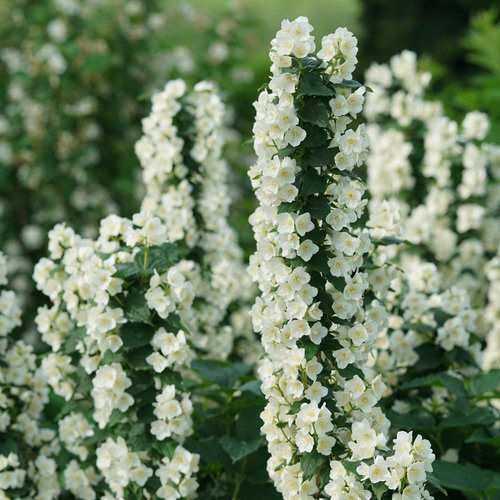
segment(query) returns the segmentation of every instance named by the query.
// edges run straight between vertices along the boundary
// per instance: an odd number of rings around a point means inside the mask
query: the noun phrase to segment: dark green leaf
[[[319,127],[308,123],[304,123],[300,126],[306,131],[306,137],[300,145],[301,148],[313,148],[322,146],[326,146],[328,142],[328,135],[325,129]]]
[[[130,366],[136,370],[151,370],[151,365],[147,363],[146,359],[153,351],[150,346],[144,346],[130,351],[127,359]]]
[[[228,436],[223,436],[220,440],[221,445],[224,450],[229,454],[234,463],[249,455],[258,449],[263,443],[263,439],[264,438],[260,437],[251,441],[240,441]]]
[[[125,315],[128,321],[135,323],[141,323],[152,324],[151,319],[151,312],[147,305],[145,297],[145,290],[141,289],[134,289],[129,294],[126,299]]]
[[[430,414],[422,412],[411,412],[404,414],[402,414],[389,410],[385,414],[395,429],[408,431],[415,430],[425,430],[432,429],[435,425],[434,418]]]
[[[124,349],[133,349],[144,346],[149,344],[153,337],[156,330],[151,326],[139,323],[125,323],[120,329],[120,337],[124,344]]]
[[[260,417],[260,414],[263,409],[263,405],[259,404],[237,413],[236,419],[236,437],[240,440],[249,442],[253,440],[262,433],[260,429],[263,423]]]
[[[431,327],[431,326],[420,323],[404,323],[401,328],[406,331],[412,330],[421,333],[425,334],[426,333],[433,334],[435,330],[435,328]]]
[[[490,493],[500,490],[500,473],[487,469],[483,469],[471,464],[463,464],[440,461],[433,462],[433,474],[439,481],[444,488],[461,491],[475,495],[475,498],[482,498],[481,493],[489,492]]]
[[[195,371],[203,376],[207,379],[223,387],[233,387],[236,381],[242,376],[248,373],[252,368],[251,366],[239,362],[231,363],[227,363],[220,361],[201,359],[197,359],[192,362],[191,368]]]
[[[307,170],[302,178],[302,187],[301,192],[304,196],[308,196],[312,194],[318,193],[322,193],[325,191],[327,184],[327,177],[324,175],[320,175],[313,167]]]
[[[301,467],[303,474],[303,480],[306,481],[312,478],[320,469],[327,459],[326,457],[322,455],[315,451],[303,454],[300,460]]]
[[[323,196],[318,197],[310,197],[307,202],[306,208],[314,218],[321,220],[326,219],[331,209],[327,197]]]
[[[488,407],[475,407],[470,411],[453,413],[441,422],[438,427],[442,429],[471,426],[477,426],[481,425],[488,426],[493,425],[497,419],[493,412]]]
[[[357,89],[364,86],[361,83],[355,80],[345,80],[345,79],[341,81],[343,82],[337,83],[333,83],[334,87],[344,88]]]
[[[374,483],[372,486],[373,490],[375,494],[375,498],[378,500],[381,500],[384,494],[388,490],[387,486],[384,483],[380,482],[378,483]]]
[[[480,428],[482,429],[477,429],[466,439],[466,443],[476,443],[485,444],[496,448],[500,448],[500,435],[491,436],[487,430]]]
[[[329,118],[330,110],[328,106],[324,101],[325,100],[315,97],[306,97],[303,102],[301,107],[298,111],[298,116],[303,121],[324,128],[329,128]]]
[[[301,160],[302,165],[305,167],[309,166],[312,167],[322,167],[329,166],[334,164],[334,159],[336,154],[336,150],[332,148],[328,148],[325,146],[321,147],[306,149],[306,152]]]
[[[431,473],[427,472],[426,474],[427,482],[433,487],[442,493],[446,496],[448,496],[448,494],[446,490],[442,488],[440,481]]]
[[[463,382],[459,379],[447,373],[438,373],[422,377],[416,378],[404,384],[402,388],[407,389],[422,387],[428,386],[426,387],[438,386],[445,387],[453,394],[457,397],[463,397],[466,395]]]
[[[289,409],[288,414],[295,414],[299,412],[302,404],[306,401],[302,399],[302,400],[297,401],[293,402]]]
[[[470,380],[466,381],[466,386],[467,390],[470,394],[474,396],[497,395],[500,393],[500,369],[493,369],[487,373],[481,374],[476,376]]]
[[[334,89],[326,83],[324,79],[317,73],[313,72],[307,72],[302,75],[299,85],[297,89],[297,96],[335,96],[336,93]]]

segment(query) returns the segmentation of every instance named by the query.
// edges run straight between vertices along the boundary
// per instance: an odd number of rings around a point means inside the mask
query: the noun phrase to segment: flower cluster
[[[440,102],[426,99],[425,92],[430,82],[430,74],[418,70],[416,55],[408,50],[390,59],[388,65],[372,65],[366,75],[367,82],[375,91],[368,96],[364,112],[367,119],[372,147],[367,163],[370,194],[376,200],[392,200],[398,205],[402,220],[402,238],[419,245],[422,260],[436,263],[445,288],[460,286],[470,294],[472,307],[484,309],[489,302],[488,281],[485,271],[487,263],[496,255],[500,241],[500,227],[496,215],[500,202],[499,192],[495,186],[500,174],[500,147],[484,142],[489,126],[488,117],[482,112],[469,112],[460,124],[447,117]],[[493,313],[487,317],[480,315],[477,333],[482,336],[490,334],[489,342],[497,343],[498,321]],[[441,337],[448,335],[443,331]]]
[[[196,491],[197,483],[193,475],[197,469],[197,456],[182,469],[183,479],[173,483],[168,493],[154,477],[162,474],[165,459],[180,450],[189,453],[180,446],[192,432],[190,394],[184,389],[181,374],[187,370],[193,356],[189,339],[179,320],[179,315],[188,315],[194,298],[193,285],[186,276],[195,263],[180,259],[175,246],[167,242],[167,227],[158,219],[141,212],[128,219],[112,215],[101,222],[97,240],[83,238],[64,225],[57,225],[49,235],[50,258],[43,258],[35,268],[35,279],[38,287],[53,303],[39,309],[37,324],[43,326],[42,333],[53,351],[42,356],[41,370],[53,391],[68,401],[70,412],[59,422],[56,447],[52,452],[59,457],[64,487],[78,498],[95,498],[102,494],[122,499],[139,490],[155,492],[159,498],[180,498],[180,491]],[[72,456],[70,461],[61,460],[59,448]],[[162,292],[160,299],[154,294],[157,288]],[[47,335],[56,328],[57,334]]]
[[[494,371],[487,374],[480,371],[483,344],[480,332],[480,312],[473,308],[468,292],[458,285],[445,286],[436,262],[425,262],[419,248],[397,238],[401,231],[393,214],[398,212],[397,200],[371,201],[369,226],[378,239],[370,255],[374,262],[387,262],[395,269],[385,301],[389,313],[388,326],[379,335],[369,361],[375,373],[382,373],[389,385],[381,402],[388,410],[395,428],[419,432],[431,441],[441,460],[465,463],[470,462],[483,466],[487,463],[488,445],[475,444],[476,455],[470,456],[466,450],[469,442],[475,442],[473,435],[488,434],[490,424],[498,419],[498,413],[491,401],[498,386],[498,374]],[[476,388],[475,380],[488,379],[488,384]],[[488,305],[488,312],[493,312],[495,300]],[[482,402],[478,404],[479,392]]]
[[[363,124],[354,129],[352,123],[364,102],[364,87],[349,79],[356,63],[356,39],[344,27],[323,38],[321,50],[314,56],[315,45],[308,20],[302,17],[292,22],[285,21],[271,45],[272,73],[268,88],[261,93],[255,105],[254,147],[258,158],[249,175],[260,205],[251,218],[258,249],[250,260],[250,271],[261,291],[252,310],[254,328],[261,333],[265,354],[259,372],[267,404],[262,416],[269,451],[268,472],[279,492],[286,498],[346,497],[371,498],[376,484],[405,498],[426,498],[425,484],[434,456],[427,441],[402,434],[395,440],[392,452],[387,455],[390,423],[377,404],[387,388],[380,377],[371,377],[364,368],[370,351],[387,321],[387,313],[380,303],[386,295],[392,269],[378,268],[373,262],[368,265],[371,240],[360,220],[367,202],[363,198],[365,187],[354,170],[366,159],[368,142]]]
[[[186,314],[178,313],[188,328],[197,347],[220,359],[225,359],[232,353],[236,334],[227,318],[229,310],[249,300],[252,290],[249,278],[244,269],[242,252],[238,244],[236,234],[227,222],[230,198],[227,182],[227,165],[222,158],[224,107],[212,84],[205,82],[198,83],[190,93],[183,80],[173,80],[166,84],[163,90],[153,95],[151,114],[143,120],[143,137],[136,143],[136,152],[141,162],[146,193],[141,209],[151,217],[157,217],[166,225],[167,239],[188,247],[187,257],[196,264],[188,271],[194,289],[181,291],[180,303],[184,300],[182,296],[193,293],[196,298],[194,307]],[[163,308],[166,315],[174,304],[162,291],[162,284],[181,279],[179,272],[174,276],[154,276],[151,281],[151,291],[148,295],[148,302],[155,303],[159,314]],[[255,356],[255,342],[250,331],[237,331],[250,356]]]
[[[391,283],[391,290],[386,301],[389,311],[388,328],[381,332],[376,344],[377,349],[374,361],[377,372],[383,374],[390,387],[395,389],[400,381],[399,377],[403,376],[409,368],[416,367],[428,348],[438,347],[444,354],[458,348],[466,352],[479,364],[481,359],[481,344],[477,340],[477,313],[472,309],[469,296],[463,288],[455,287],[443,290],[439,272],[435,264],[424,262],[414,255],[402,255],[399,264],[402,271],[394,273]],[[473,366],[465,364],[456,366],[457,373],[470,374]]]
[[[30,489],[48,496],[42,498],[55,498],[59,492],[55,470],[55,462],[48,457],[55,434],[54,430],[45,425],[45,407],[49,400],[49,392],[43,372],[38,364],[33,347],[22,340],[13,340],[13,330],[20,325],[21,310],[15,293],[2,287],[0,294],[0,461],[0,494],[3,498]],[[4,254],[0,254],[0,285],[7,286],[7,260]]]

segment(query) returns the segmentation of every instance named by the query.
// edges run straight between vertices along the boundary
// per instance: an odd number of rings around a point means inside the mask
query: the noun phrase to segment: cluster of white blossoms
[[[228,216],[230,197],[227,182],[227,166],[221,155],[224,144],[224,106],[213,85],[207,82],[200,82],[189,92],[183,80],[174,80],[167,83],[163,90],[153,95],[151,114],[143,120],[143,136],[136,144],[135,150],[143,168],[143,177],[146,193],[142,206],[143,212],[159,218],[166,226],[168,240],[184,245],[189,249],[188,258],[195,263],[190,272],[190,280],[194,286],[192,292],[197,299],[187,315],[181,314],[181,319],[191,332],[194,344],[216,358],[225,359],[232,353],[236,334],[241,337],[250,356],[255,356],[257,346],[250,329],[235,331],[227,319],[228,311],[231,305],[250,301],[252,294],[251,282],[244,268],[242,251],[238,244],[236,234],[228,224]],[[157,301],[159,308],[169,308],[169,300],[163,300],[160,286],[168,277],[163,276],[151,279],[155,289],[147,300]]]
[[[156,217],[151,217],[143,211],[128,219],[113,215],[101,221],[99,237],[95,240],[83,238],[64,225],[57,225],[49,236],[50,258],[43,258],[36,267],[34,276],[38,288],[52,301],[50,306],[40,308],[36,322],[42,327],[42,335],[53,351],[43,356],[42,369],[48,383],[57,394],[76,402],[76,408],[59,422],[59,444],[75,457],[64,469],[65,487],[78,498],[93,499],[103,490],[114,498],[127,498],[127,488],[155,488],[145,483],[162,468],[164,453],[147,454],[125,435],[121,438],[109,437],[108,432],[121,423],[142,421],[137,415],[149,404],[151,416],[144,425],[144,438],[154,444],[170,439],[173,452],[192,432],[192,405],[188,394],[165,380],[186,371],[193,357],[189,338],[183,329],[177,327],[179,316],[188,316],[194,298],[193,283],[188,280],[195,263],[186,260],[174,261],[174,246],[168,242],[166,226]],[[156,493],[162,498],[180,498],[180,489],[196,490],[195,465],[185,470],[183,482],[174,484],[175,493]],[[91,423],[84,416],[89,400],[93,410]],[[146,373],[148,382],[145,387],[137,386],[138,382]]]
[[[96,464],[110,488],[117,498],[125,498],[124,495],[125,488],[132,482],[140,486],[144,486],[146,482],[153,473],[152,469],[145,466],[142,462],[138,453],[131,452],[128,448],[126,442],[121,436],[116,439],[109,438],[97,448],[96,455]]]
[[[489,126],[488,116],[483,113],[470,111],[460,124],[446,117],[440,102],[426,100],[425,91],[430,82],[430,74],[418,70],[416,56],[413,52],[405,51],[391,59],[388,65],[373,64],[366,73],[367,84],[375,91],[368,95],[364,113],[369,123],[368,130],[371,140],[371,150],[367,161],[369,190],[375,200],[390,200],[397,204],[402,221],[402,238],[419,245],[424,260],[431,260],[436,263],[445,288],[458,286],[467,290],[474,308],[493,310],[486,272],[487,264],[497,253],[500,240],[500,225],[496,215],[500,202],[498,183],[500,176],[500,147],[484,142]],[[496,344],[500,328],[494,314],[480,315],[477,332],[484,337],[489,331],[489,342]],[[490,367],[495,361],[490,356],[488,362]],[[404,269],[406,275],[410,274],[410,269]]]
[[[463,288],[453,287],[443,290],[439,273],[435,264],[424,262],[414,255],[402,255],[401,266],[406,272],[395,272],[391,284],[391,290],[388,294],[386,303],[389,311],[388,327],[381,332],[377,340],[373,361],[377,373],[382,373],[390,388],[396,388],[400,378],[411,367],[417,366],[420,359],[418,348],[426,344],[438,346],[448,352],[458,346],[470,354],[478,365],[482,359],[480,342],[471,342],[471,337],[477,336],[477,312],[472,309],[469,296]],[[458,372],[465,373],[472,367],[460,366]]]
[[[22,311],[15,293],[11,290],[3,289],[0,292],[0,343],[6,342],[6,337],[17,327],[21,325],[21,315]],[[0,253],[0,286],[4,286],[8,283],[7,278],[7,257],[2,253]]]
[[[174,385],[167,385],[162,388],[162,392],[157,395],[155,403],[152,404],[154,408],[153,413],[157,419],[151,423],[151,432],[159,441],[163,441],[164,439],[173,435],[177,440],[182,441],[188,436],[192,434],[192,423],[191,416],[193,409],[192,404],[188,394],[183,395],[182,400],[176,399],[176,389]]]
[[[156,493],[158,498],[171,500],[195,498],[198,485],[193,477],[198,471],[199,456],[191,453],[181,446],[175,449],[174,455],[171,458],[165,457],[155,473],[160,480],[161,486]]]
[[[154,368],[155,372],[160,373],[164,371],[167,367],[174,366],[174,368],[179,369],[183,366],[188,366],[192,360],[193,354],[192,350],[188,348],[187,340],[185,332],[180,330],[176,333],[167,332],[164,328],[160,328],[155,333],[151,342],[154,352],[145,359]]]
[[[21,324],[21,310],[15,293],[2,287],[0,294],[0,429],[2,450],[9,450],[0,452],[0,497],[9,499],[12,491],[22,491],[29,483],[40,496],[36,498],[54,498],[58,493],[57,477],[54,471],[55,463],[48,457],[55,432],[44,425],[44,409],[49,400],[49,390],[43,373],[38,364],[33,347],[22,340],[13,340],[12,331]],[[7,286],[7,258],[0,252],[0,286]],[[31,456],[37,457],[35,462],[29,463]]]
[[[323,38],[321,49],[315,57],[312,28],[305,17],[291,22],[284,20],[271,49],[272,73],[268,88],[261,93],[255,105],[257,111],[254,129],[254,146],[258,159],[249,174],[260,205],[250,218],[258,248],[250,262],[250,273],[257,282],[261,293],[252,310],[253,327],[261,334],[265,355],[258,370],[267,404],[261,416],[270,454],[267,469],[277,489],[286,499],[341,498],[372,498],[375,483],[393,492],[393,498],[430,498],[425,489],[426,476],[434,457],[428,441],[400,434],[389,452],[389,422],[377,404],[387,388],[380,376],[372,377],[364,371],[368,354],[387,322],[387,313],[378,300],[385,297],[393,270],[363,265],[373,244],[360,222],[367,201],[362,198],[366,189],[353,170],[366,159],[368,142],[363,124],[354,129],[350,125],[363,106],[364,90],[357,82],[346,81],[355,67],[356,39],[344,27]]]

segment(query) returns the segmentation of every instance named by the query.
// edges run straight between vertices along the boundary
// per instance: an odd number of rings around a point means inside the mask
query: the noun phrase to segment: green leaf
[[[350,170],[340,170],[337,168],[332,168],[328,171],[335,175],[338,175],[351,178],[358,181],[363,182],[363,181],[362,177],[361,177],[352,171]]]
[[[343,377],[347,379],[352,379],[357,374],[360,378],[364,378],[364,375],[361,369],[353,365],[348,365],[347,367],[342,369],[338,368],[338,371],[342,376]]]
[[[473,396],[483,396],[490,395],[492,396],[500,394],[500,369],[493,369],[487,373],[481,374],[465,382],[466,388],[469,394]]]
[[[133,289],[129,294],[126,299],[125,315],[128,321],[132,323],[144,323],[152,325],[151,316],[151,312],[147,305],[143,289]]]
[[[228,363],[220,361],[203,359],[197,359],[192,362],[191,367],[192,369],[210,381],[215,383],[222,387],[233,387],[236,381],[242,376],[248,373],[253,368],[250,366],[240,362]]]
[[[102,73],[108,70],[108,69],[112,64],[112,60],[111,56],[106,53],[96,52],[92,52],[87,55],[85,62],[85,67],[86,69],[96,73]]]
[[[224,450],[229,454],[234,463],[249,455],[258,449],[263,443],[263,438],[261,437],[248,442],[246,441],[240,441],[228,436],[223,436],[220,440],[221,445]]]
[[[326,254],[323,250],[319,250],[317,253],[312,256],[308,263],[309,267],[319,272],[323,273],[323,275],[328,276],[331,274],[330,269],[328,265],[328,258]]]
[[[341,460],[341,462],[345,469],[349,472],[355,474],[357,474],[356,471],[360,464],[361,463],[357,461],[353,461]]]
[[[266,447],[263,445],[258,450],[247,457],[244,472],[247,481],[252,483],[251,491],[253,489],[253,485],[269,483],[269,477],[264,465],[267,461],[269,457]],[[258,498],[269,499],[265,496],[263,497],[256,497]],[[255,500],[256,496],[252,499]]]
[[[262,425],[262,421],[260,417],[260,414],[263,409],[263,405],[260,402],[259,404],[239,412],[236,416],[236,437],[241,440],[249,442],[251,441],[261,434],[260,429]]]
[[[345,80],[345,79],[341,81],[343,82],[333,84],[334,87],[344,88],[357,89],[364,86],[361,83],[355,80]]]
[[[483,498],[485,493],[492,493],[500,490],[500,473],[492,470],[483,469],[471,464],[461,464],[442,461],[437,460],[433,464],[433,474],[439,481],[444,488],[450,489],[472,494],[474,498]]]
[[[391,410],[386,411],[386,415],[395,429],[408,431],[415,430],[425,430],[432,429],[435,425],[434,419],[430,414],[421,412],[411,412],[404,414],[398,413]]]
[[[17,442],[10,436],[8,434],[0,433],[0,455],[7,456],[11,453],[18,454],[19,450]]]
[[[212,466],[216,464],[221,464],[226,468],[232,468],[232,462],[230,457],[227,452],[223,449],[220,442],[220,438],[213,436],[206,438],[192,438],[186,443],[185,447],[191,452],[199,454],[202,462]]]
[[[127,436],[127,444],[131,449],[133,451],[148,451],[151,447],[151,437],[148,430],[146,428],[145,424],[141,423],[139,424],[135,424],[130,432]]]
[[[471,411],[454,413],[447,417],[439,424],[438,428],[442,429],[471,426],[489,426],[494,424],[497,419],[490,409],[486,407],[474,407]]]
[[[331,210],[330,205],[326,196],[322,196],[318,197],[309,197],[306,206],[307,211],[309,211],[312,216],[317,219],[322,220],[326,219]]]
[[[312,478],[321,467],[326,462],[327,458],[315,451],[303,454],[300,460],[301,467],[303,474],[303,480],[306,481]]]
[[[465,396],[466,394],[463,382],[459,379],[444,372],[443,373],[439,373],[417,378],[405,383],[402,387],[405,389],[411,389],[411,388],[439,386],[447,388],[451,393],[460,398]]]
[[[295,414],[299,412],[301,407],[301,406],[305,401],[306,400],[302,399],[301,400],[293,402],[289,409],[288,414]]]
[[[299,83],[297,90],[297,96],[335,96],[336,94],[335,90],[325,82],[325,81],[318,73],[312,72],[305,72],[302,76]]]
[[[278,151],[277,156],[281,159],[292,156],[296,149],[296,148],[290,145],[289,145],[284,148]]]
[[[327,185],[327,177],[318,173],[313,167],[307,170],[302,178],[302,188],[301,192],[306,196],[317,193],[324,193]]]
[[[152,348],[149,346],[144,346],[130,351],[127,359],[130,366],[136,370],[150,370],[151,366],[146,362],[146,358],[153,352]]]
[[[238,388],[242,392],[250,392],[259,396],[262,396],[262,392],[260,387],[261,383],[257,380],[250,380],[250,381],[243,384]]]
[[[417,363],[414,364],[407,372],[410,376],[416,374],[429,370],[435,369],[443,364],[442,349],[438,346],[433,343],[427,343],[417,347],[415,350],[419,358]]]
[[[426,474],[427,482],[433,487],[446,496],[448,496],[448,494],[446,490],[442,488],[440,481],[431,473],[427,472]]]
[[[120,329],[120,338],[122,339],[125,349],[133,349],[144,346],[149,344],[153,337],[156,329],[151,326],[139,323],[125,323]]]
[[[374,483],[372,486],[373,491],[377,500],[381,500],[384,494],[388,490],[387,486],[384,483],[380,482],[378,483]]]
[[[168,330],[177,334],[179,330],[181,330],[187,333],[188,333],[188,329],[187,328],[181,321],[179,316],[175,313],[170,313],[166,320],[166,322],[168,326]]]
[[[300,126],[306,131],[306,137],[299,146],[302,148],[313,148],[322,146],[326,146],[328,143],[328,135],[325,129],[319,127],[309,123],[304,123]]]
[[[478,443],[487,445],[492,446],[496,448],[500,448],[500,435],[491,436],[487,430],[480,428],[482,429],[477,429],[466,439],[465,443]]]
[[[315,97],[306,97],[301,107],[298,111],[298,115],[301,120],[323,128],[329,128],[329,118],[330,110],[328,106],[324,101],[325,100]]]
[[[301,64],[302,68],[309,68],[314,69],[318,68],[322,65],[323,61],[318,58],[314,57],[306,57],[301,59]],[[298,62],[296,66],[299,66]],[[295,59],[293,62],[296,63]]]
[[[435,329],[431,326],[420,323],[404,323],[401,328],[401,329],[406,331],[413,330],[420,333],[427,334],[425,333],[433,334]]]
[[[319,345],[314,344],[309,338],[304,338],[299,341],[298,345],[299,347],[303,347],[305,351],[305,357],[306,361],[309,361],[315,356],[319,349]]]
[[[336,150],[332,148],[328,148],[324,146],[323,147],[313,148],[308,149],[301,160],[302,165],[305,167],[323,167],[333,165],[335,160]]]
[[[116,270],[113,276],[120,279],[125,280],[139,276],[141,276],[144,271],[142,267],[138,266],[134,261],[130,263],[119,263],[115,265]]]
[[[175,441],[169,440],[161,441],[153,440],[152,447],[157,451],[164,457],[168,457],[170,460],[174,456],[174,452],[178,445]]]
[[[145,259],[144,253],[147,252],[147,260],[146,258],[148,272],[155,270],[160,274],[165,272],[174,264],[178,261],[178,249],[176,245],[172,243],[165,243],[159,246],[152,246],[140,251],[135,258],[135,262],[144,263]]]

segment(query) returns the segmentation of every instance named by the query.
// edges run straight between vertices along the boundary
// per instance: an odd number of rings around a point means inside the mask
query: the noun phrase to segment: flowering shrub
[[[357,60],[356,38],[343,27],[322,39],[321,48],[315,55],[315,42],[307,18],[301,17],[292,22],[285,20],[272,43],[270,82],[255,104],[257,114],[254,129],[254,145],[258,160],[249,173],[260,205],[251,218],[258,249],[251,259],[251,273],[258,283],[261,293],[252,310],[254,328],[262,334],[265,356],[259,371],[267,404],[262,416],[270,455],[267,471],[284,498],[348,497],[369,498],[375,493],[379,498],[388,490],[393,490],[393,498],[419,498],[429,496],[424,487],[434,457],[428,441],[404,432],[399,433],[388,453],[389,422],[377,404],[386,389],[381,377],[370,378],[363,369],[368,355],[379,333],[385,326],[387,313],[380,303],[388,291],[372,284],[378,273],[384,272],[367,259],[371,243],[362,221],[365,188],[354,171],[366,157],[368,143],[363,124],[354,129],[351,124],[363,105],[365,88],[351,79]]]
[[[498,335],[498,307],[494,301],[488,306],[488,281],[485,272],[486,263],[496,255],[500,239],[500,229],[496,215],[500,205],[500,193],[497,185],[500,169],[500,147],[483,142],[489,127],[487,115],[477,112],[469,112],[460,125],[446,116],[440,103],[427,100],[424,93],[430,82],[430,74],[417,70],[415,53],[407,51],[393,57],[389,65],[373,65],[367,72],[367,82],[374,90],[367,100],[365,111],[372,140],[372,150],[367,162],[370,194],[377,200],[390,199],[397,202],[404,229],[402,238],[419,245],[421,258],[437,265],[442,276],[444,286],[461,286],[468,290],[474,307],[486,308],[486,314],[479,317],[478,334],[484,337],[489,332],[493,343]],[[494,354],[492,350],[485,362],[487,366],[495,365]]]
[[[63,219],[74,225],[86,235],[96,235],[96,221],[121,207],[129,214],[135,209],[133,170],[134,164],[122,140],[133,141],[137,133],[143,106],[137,97],[147,85],[155,85],[159,78],[153,72],[154,64],[144,64],[156,45],[166,21],[157,3],[127,2],[125,7],[120,1],[95,2],[52,0],[35,5],[27,0],[16,0],[0,5],[0,35],[2,42],[0,57],[0,160],[2,176],[1,191],[3,200],[0,208],[2,249],[10,255],[13,285],[24,302],[28,329],[37,304],[29,278],[35,262],[41,257],[48,230]]]
[[[376,371],[385,374],[391,388],[383,402],[391,409],[388,414],[395,427],[419,432],[430,441],[438,456],[447,461],[460,462],[464,465],[436,462],[434,471],[444,486],[467,492],[473,484],[453,481],[450,476],[477,473],[474,465],[491,466],[492,425],[498,418],[498,411],[488,402],[498,396],[499,371],[480,374],[485,333],[491,332],[491,339],[496,337],[495,310],[498,306],[489,288],[484,267],[498,243],[498,228],[493,218],[498,202],[498,191],[487,182],[497,175],[498,147],[480,143],[488,128],[487,118],[481,113],[468,113],[461,127],[444,116],[439,103],[425,100],[423,93],[431,76],[417,71],[415,55],[405,51],[391,60],[390,66],[374,64],[366,75],[375,92],[367,99],[366,116],[373,121],[369,126],[372,142],[371,152],[367,161],[370,192],[373,198],[370,204],[373,234],[388,246],[379,249],[379,258],[392,260],[402,271],[392,283],[387,303],[390,311],[389,327],[379,338],[375,363]],[[495,480],[490,478],[479,489],[487,491]],[[402,220],[400,235],[395,232],[399,215]],[[410,244],[396,245],[402,238],[410,240]],[[494,282],[493,263],[488,277]]]
[[[11,281],[24,305],[25,329],[30,329],[40,297],[35,295],[30,277],[34,265],[43,254],[47,231],[59,222],[65,221],[86,237],[96,237],[98,220],[110,213],[130,215],[136,211],[140,200],[135,188],[136,159],[129,153],[129,146],[140,134],[140,118],[146,111],[145,101],[137,97],[149,94],[166,79],[181,74],[193,83],[202,76],[220,82],[234,103],[240,102],[233,96],[249,89],[253,76],[247,65],[243,48],[251,43],[245,10],[234,6],[221,21],[200,7],[175,7],[161,1],[148,2],[126,1],[87,2],[80,0],[51,0],[35,6],[29,0],[16,0],[0,5],[0,35],[2,42],[0,53],[0,161],[2,202],[0,206],[2,249],[9,254]],[[180,26],[191,43],[181,47]],[[207,46],[210,64],[206,64]],[[181,59],[184,67],[177,65]]]
[[[40,368],[37,363],[33,347],[20,340],[16,341],[11,338],[11,331],[21,323],[21,310],[15,293],[4,288],[0,291],[0,495],[4,498],[9,498],[6,494],[25,498],[29,491],[45,492],[48,498],[55,497],[59,491],[55,474],[56,464],[49,456],[55,432],[46,425],[46,416],[43,410],[49,399],[49,390]],[[0,284],[3,288],[7,283],[7,260],[4,254],[0,254]],[[30,459],[34,454],[36,459]]]
[[[195,306],[182,319],[192,334],[193,341],[197,347],[220,359],[226,359],[232,352],[235,339],[235,325],[239,327],[236,332],[240,339],[240,353],[250,359],[255,356],[256,343],[249,325],[245,327],[244,316],[249,313],[247,308],[240,308],[252,298],[252,286],[243,264],[243,256],[234,231],[227,223],[230,199],[227,184],[227,164],[220,156],[224,144],[222,130],[224,115],[224,108],[212,85],[203,81],[196,85],[189,95],[183,80],[172,80],[163,91],[154,95],[152,113],[143,122],[144,136],[136,143],[136,151],[142,165],[146,192],[142,205],[142,210],[165,221],[168,241],[180,243],[188,249],[187,257],[197,263],[191,273],[198,299]],[[169,306],[161,287],[162,279],[159,275],[148,293],[148,302],[161,316]]]
[[[49,256],[36,264],[34,276],[38,288],[50,299],[51,305],[39,308],[35,323],[52,352],[42,354],[40,372],[54,394],[51,406],[55,408],[57,427],[52,433],[50,455],[55,480],[53,497],[65,491],[79,498],[128,498],[143,495],[169,499],[194,497],[201,478],[201,494],[214,488],[238,491],[244,481],[230,461],[257,460],[251,455],[261,447],[261,437],[249,442],[248,435],[235,427],[235,413],[244,410],[247,421],[258,419],[262,399],[250,385],[245,390],[242,379],[252,368],[241,363],[223,364],[204,359],[193,361],[194,356],[218,345],[220,350],[209,353],[223,359],[233,352],[232,325],[242,328],[237,332],[244,336],[246,323],[239,320],[244,304],[236,301],[248,297],[249,289],[236,288],[233,273],[238,273],[240,287],[244,282],[245,273],[236,239],[226,220],[227,210],[224,163],[220,158],[221,139],[217,132],[223,112],[222,104],[211,86],[202,82],[190,93],[182,81],[173,81],[153,97],[153,112],[144,122],[145,135],[136,145],[143,166],[146,191],[141,210],[130,219],[113,215],[101,220],[98,239],[83,238],[61,223],[49,233]],[[210,430],[212,457],[207,465],[207,444],[197,435],[188,440],[194,431],[193,417],[200,437],[207,438],[202,426],[223,414],[232,416],[221,436],[218,428]],[[250,336],[239,347],[251,347],[255,341]],[[240,355],[252,358],[256,352],[242,350]],[[213,396],[215,391],[227,393],[227,399]],[[214,460],[212,451],[217,444],[219,455]]]

